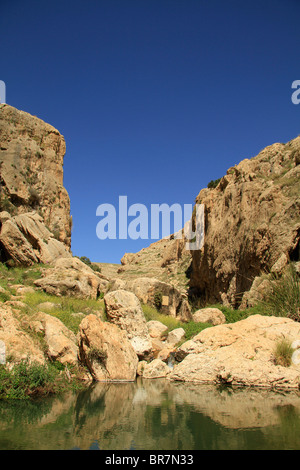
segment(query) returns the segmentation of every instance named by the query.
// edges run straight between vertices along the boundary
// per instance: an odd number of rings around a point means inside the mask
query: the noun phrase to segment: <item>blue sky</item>
[[[147,205],[167,203],[192,204],[200,190],[211,180],[223,176],[229,167],[257,154],[262,148],[275,142],[286,142],[299,134],[300,107],[291,103],[292,82],[300,78],[299,44],[300,36],[299,20],[300,4],[299,0],[180,0],[51,0],[0,0],[0,40],[1,48],[0,79],[6,82],[6,103],[37,116],[56,127],[65,136],[67,147],[64,165],[64,183],[70,195],[73,220],[72,249],[74,255],[87,256],[93,261],[118,263],[125,252],[136,252],[155,240],[99,240],[96,235],[96,209],[99,204],[106,203],[117,205],[119,195],[127,195],[129,205],[139,203]]]

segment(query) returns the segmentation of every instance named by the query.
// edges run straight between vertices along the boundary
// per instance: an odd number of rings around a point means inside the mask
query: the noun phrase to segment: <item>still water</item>
[[[89,449],[98,450],[151,450],[266,449],[300,449],[300,392],[278,392],[243,389],[239,390],[221,389],[211,386],[174,383],[164,380],[139,380],[135,383],[104,384],[98,383],[84,392],[67,394],[63,396],[23,402],[0,402],[0,450],[32,449],[37,450]]]

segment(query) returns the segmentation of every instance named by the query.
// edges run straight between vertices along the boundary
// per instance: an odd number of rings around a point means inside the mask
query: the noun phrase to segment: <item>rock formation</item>
[[[60,258],[53,262],[51,267],[47,268],[43,271],[43,275],[40,279],[36,280],[34,284],[42,289],[49,294],[60,296],[72,296],[84,298],[90,298],[97,299],[102,291],[102,281],[106,285],[107,280],[99,273],[95,272],[92,268],[88,266],[79,259],[75,257],[64,258]]]
[[[66,149],[64,137],[53,127],[34,116],[2,103],[0,110],[0,211],[6,211],[12,216],[31,213],[34,209],[39,214],[43,223],[49,230],[55,239],[63,243],[69,251],[71,244],[71,225],[69,196],[63,185],[63,161]],[[9,256],[5,248],[1,253],[0,261],[6,261],[5,256]],[[1,240],[0,247],[3,248]]]
[[[12,217],[6,212],[0,212],[0,251],[2,258],[12,260],[15,265],[27,266],[36,263],[51,263],[58,258],[63,257],[71,257],[71,254],[65,244],[55,239],[53,234],[47,229],[43,222],[42,218],[37,212],[33,212],[22,214]]]
[[[135,294],[122,290],[118,290],[107,293],[104,297],[107,319],[112,323],[116,325],[126,332],[127,336],[139,358],[142,359],[150,354],[152,349],[151,339],[148,330],[146,321],[139,301]]]
[[[97,317],[91,314],[84,318],[81,322],[78,335],[79,337],[79,352],[81,361],[87,366],[94,380],[99,381],[134,381],[136,377],[138,358],[125,332],[116,326],[107,322],[103,322]]]
[[[231,324],[215,326],[204,330],[192,339],[180,346],[176,352],[176,358],[183,361],[176,365],[170,375],[170,380],[175,380],[199,383],[214,383],[229,384],[233,386],[251,386],[273,388],[298,388],[300,381],[300,366],[292,363],[290,367],[276,366],[274,351],[278,342],[284,338],[292,343],[300,338],[300,324],[290,319],[253,315],[244,320]]]
[[[252,159],[246,159],[228,170],[226,175],[219,182],[215,188],[202,189],[196,199],[196,203],[205,205],[205,238],[204,247],[200,250],[192,252],[192,270],[190,286],[208,303],[222,302],[227,305],[238,306],[244,293],[250,289],[254,279],[265,271],[270,271],[273,265],[283,256],[286,260],[299,261],[300,219],[300,167],[299,163],[300,149],[300,137],[286,144],[277,143],[266,148]]]

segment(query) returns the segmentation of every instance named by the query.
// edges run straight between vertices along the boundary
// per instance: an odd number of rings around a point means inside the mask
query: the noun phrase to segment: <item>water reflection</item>
[[[300,415],[300,393],[242,389],[238,390],[222,389],[210,386],[175,383],[164,380],[140,380],[135,383],[103,384],[99,383],[80,393],[71,393],[62,397],[14,403],[0,402],[0,449],[103,449],[108,450],[131,449],[170,450],[215,449],[299,449]]]

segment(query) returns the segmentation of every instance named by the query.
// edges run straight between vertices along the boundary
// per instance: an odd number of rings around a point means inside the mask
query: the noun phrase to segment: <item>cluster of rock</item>
[[[146,321],[138,297],[132,292],[121,290],[108,292],[104,297],[107,321],[95,314],[83,315],[77,336],[58,319],[46,312],[49,305],[40,305],[38,311],[32,315],[22,315],[20,310],[27,305],[22,302],[22,297],[31,287],[18,287],[19,300],[7,301],[0,306],[0,345],[6,345],[6,358],[13,363],[26,359],[43,363],[49,360],[84,367],[84,379],[104,382],[125,381],[134,381],[138,375],[148,379],[164,377],[169,380],[201,384],[229,384],[233,386],[251,386],[283,389],[298,388],[300,384],[300,361],[294,361],[289,368],[276,364],[274,353],[276,344],[284,338],[293,343],[296,349],[300,344],[300,324],[289,319],[256,315],[232,324],[226,324],[221,312],[217,309],[202,309],[194,314],[193,320],[210,322],[212,326],[207,328],[190,340],[185,341],[185,332],[182,327],[169,332],[165,325],[157,321]]]

